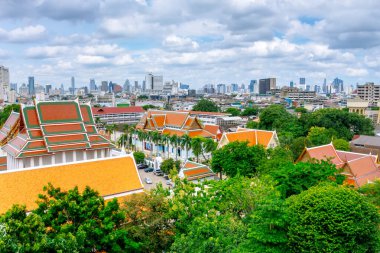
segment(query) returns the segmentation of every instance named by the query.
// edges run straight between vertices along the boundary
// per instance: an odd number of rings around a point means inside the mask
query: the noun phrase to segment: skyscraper
[[[156,76],[151,73],[147,73],[145,77],[145,87],[146,91],[162,91],[163,89],[163,76]]]
[[[259,94],[261,95],[265,95],[268,93],[266,92],[270,92],[271,89],[275,89],[276,87],[276,78],[267,78],[265,79],[260,79],[259,82]]]
[[[28,79],[28,94],[32,96],[35,95],[35,90],[34,77],[32,76],[31,75]]]
[[[130,83],[129,79],[126,79],[125,83],[124,81],[123,89],[125,92],[130,93]]]
[[[334,93],[339,93],[343,92],[343,80],[339,79],[340,78],[335,78],[332,83],[331,86],[332,84],[332,89],[336,92]]]
[[[75,93],[75,78],[73,77],[71,77],[71,94],[74,95]]]
[[[226,85],[224,84],[218,84],[217,87],[217,93],[220,94],[225,94],[226,92]]]
[[[292,81],[291,80],[289,85],[291,89],[292,88],[294,87],[294,82]]]
[[[255,93],[255,86],[257,85],[257,81],[255,80],[251,80],[248,88],[250,93]]]
[[[90,79],[90,91],[95,91],[96,89],[96,84],[94,79]]]
[[[5,99],[5,98],[7,94],[10,90],[9,77],[9,69],[4,67],[5,66],[0,66],[0,93],[1,99]]]
[[[52,85],[47,85],[46,84],[45,89],[46,94],[50,94],[52,89]]]
[[[101,84],[101,91],[107,92],[108,90],[108,82],[106,81],[102,81]]]

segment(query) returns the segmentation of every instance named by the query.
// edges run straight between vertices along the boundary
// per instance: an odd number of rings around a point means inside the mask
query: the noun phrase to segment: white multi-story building
[[[4,67],[5,66],[0,66],[0,99],[5,99],[5,98],[8,93],[10,89],[9,73],[9,69]]]

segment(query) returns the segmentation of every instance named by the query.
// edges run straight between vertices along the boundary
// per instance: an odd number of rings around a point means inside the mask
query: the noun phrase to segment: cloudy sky
[[[206,83],[247,83],[252,79],[277,77],[279,85],[287,84],[292,80],[298,82],[299,77],[306,77],[307,84],[321,84],[326,77],[328,82],[339,76],[347,85],[369,81],[380,83],[380,0],[317,0],[313,1],[297,0],[85,0],[0,0],[0,64],[10,68],[11,81],[19,83],[27,82],[27,76],[34,75],[37,83],[58,85],[62,83],[69,85],[71,75],[76,77],[77,86],[88,84],[91,77],[97,81],[108,80],[123,84],[126,79],[142,81],[146,72],[163,75],[165,80],[172,79],[199,87]]]

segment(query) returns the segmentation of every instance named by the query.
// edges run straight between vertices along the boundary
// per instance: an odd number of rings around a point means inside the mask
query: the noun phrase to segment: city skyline
[[[380,65],[379,52],[379,28],[375,19],[379,11],[380,3],[365,1],[358,4],[354,1],[318,1],[311,3],[300,1],[194,1],[190,3],[173,1],[112,1],[70,1],[59,3],[51,1],[20,1],[0,4],[0,64],[10,68],[10,81],[20,84],[27,83],[29,76],[34,76],[37,83],[70,86],[70,77],[75,77],[76,86],[89,84],[93,77],[98,84],[105,79],[122,85],[125,79],[143,81],[146,73],[164,75],[164,81],[175,80],[198,88],[208,83],[248,83],[253,79],[276,77],[279,85],[287,84],[291,81],[298,82],[300,77],[305,77],[308,85],[322,84],[325,77],[330,82],[337,76],[348,85],[368,82],[378,82],[380,73],[377,69]]]

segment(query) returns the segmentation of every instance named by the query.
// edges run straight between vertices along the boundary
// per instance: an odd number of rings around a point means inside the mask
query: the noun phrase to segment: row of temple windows
[[[89,150],[85,151],[83,150],[73,151],[57,152],[56,154],[52,155],[37,157],[28,157],[23,159],[23,166],[24,168],[40,166],[48,165],[65,163],[79,161],[108,157],[109,155],[109,151],[105,149],[100,149],[98,150]],[[86,157],[84,156],[86,151]],[[54,160],[53,158],[54,155]]]

